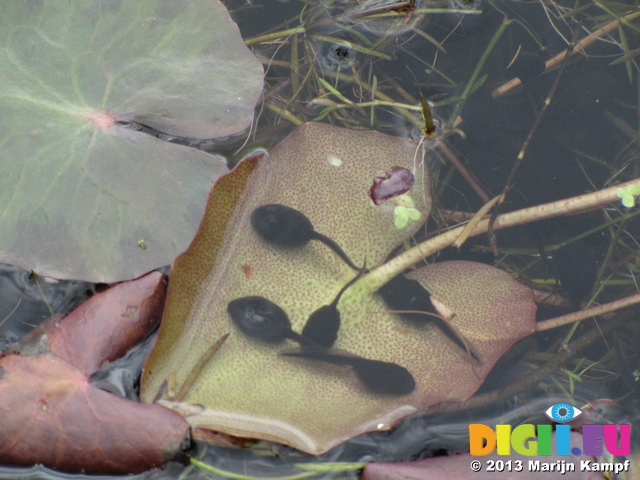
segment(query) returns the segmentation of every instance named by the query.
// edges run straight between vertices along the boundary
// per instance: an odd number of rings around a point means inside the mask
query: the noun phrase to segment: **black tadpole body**
[[[310,220],[301,212],[291,207],[279,204],[269,204],[255,208],[251,215],[251,224],[255,231],[265,240],[275,245],[290,247],[301,247],[313,240],[321,241],[335,252],[354,270],[361,270],[349,258],[336,242],[315,230]]]
[[[460,333],[444,320],[431,301],[429,292],[416,280],[410,279],[401,274],[395,277],[377,291],[389,308],[402,318],[415,324],[434,323],[452,342],[471,355],[475,361],[480,361],[475,353],[469,349],[466,342]]]
[[[303,344],[309,343],[298,334],[292,330],[290,320],[284,310],[274,303],[264,297],[258,296],[249,296],[236,299],[228,303],[227,309],[234,323],[246,336],[271,343],[278,343],[283,341],[288,338]]]
[[[306,323],[301,333],[303,337],[307,339],[312,343],[317,346],[329,348],[335,343],[341,323],[340,314],[337,305],[344,292],[361,277],[364,272],[364,268],[340,290],[330,305],[325,305],[319,308],[312,313]]]
[[[380,394],[403,395],[409,394],[413,392],[416,386],[414,378],[408,370],[398,364],[352,356],[331,354],[327,352],[315,351],[302,351],[304,352],[284,353],[282,355],[321,361],[338,365],[347,365],[351,367],[356,375],[365,387],[374,393]]]
[[[441,315],[434,306],[430,298],[430,293],[416,280],[410,279],[403,275],[398,275],[391,280],[378,290],[378,294],[382,297],[384,301],[392,310],[407,311],[415,311],[426,312],[433,315],[427,316],[416,313],[397,313],[404,319],[417,323],[423,323],[430,320],[436,319]]]

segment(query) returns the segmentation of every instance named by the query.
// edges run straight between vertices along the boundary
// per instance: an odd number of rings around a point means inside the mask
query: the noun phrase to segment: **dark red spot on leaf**
[[[374,177],[373,184],[370,189],[369,194],[371,198],[376,205],[380,205],[385,201],[396,196],[401,195],[409,191],[414,186],[414,177],[411,171],[405,167],[395,166],[388,170],[387,169],[385,177]]]
[[[247,264],[243,264],[241,267],[245,276],[248,278],[250,278],[251,277],[253,272],[251,266],[250,266]]]

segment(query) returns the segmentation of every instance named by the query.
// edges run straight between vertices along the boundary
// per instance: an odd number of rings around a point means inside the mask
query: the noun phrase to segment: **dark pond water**
[[[172,139],[227,156],[231,164],[253,150],[273,146],[300,121],[320,120],[354,128],[369,128],[421,140],[421,111],[392,106],[392,102],[417,106],[420,93],[430,100],[438,128],[451,132],[444,141],[490,198],[501,192],[525,143],[529,145],[501,211],[508,211],[578,195],[638,177],[640,171],[638,133],[638,68],[632,53],[640,42],[638,25],[616,29],[542,75],[545,62],[579,40],[636,7],[633,1],[589,3],[576,10],[573,2],[418,1],[412,10],[367,16],[368,9],[382,12],[394,3],[387,1],[235,1],[225,3],[267,71],[265,94],[252,135],[222,140]],[[640,420],[640,325],[636,306],[605,317],[540,333],[518,343],[492,373],[478,393],[499,392],[471,409],[448,412],[443,409],[404,422],[392,431],[362,436],[316,459],[280,445],[259,445],[249,450],[199,446],[192,453],[220,469],[248,476],[277,477],[301,472],[293,464],[311,462],[403,461],[467,450],[467,423],[544,423],[543,411],[559,399],[579,406],[600,398],[614,398],[620,407],[603,413],[611,423]],[[461,250],[445,249],[429,260],[468,259],[502,267],[536,289],[561,297],[560,306],[540,305],[539,320],[554,317],[593,303],[602,304],[637,293],[640,264],[637,217],[617,203],[585,214],[524,225],[497,233],[498,257],[489,252],[487,236],[471,239]],[[88,296],[96,286],[80,282],[50,282],[8,265],[0,275],[0,349],[7,346],[51,314],[68,311]],[[484,204],[442,151],[434,148],[425,154],[434,180],[436,204],[442,211],[429,222],[428,233],[446,226],[452,210],[475,212]],[[102,386],[126,395],[135,395],[135,378],[148,349],[147,343],[99,378]],[[41,467],[25,469],[0,468],[0,479],[104,478],[57,474]],[[142,479],[206,478],[202,472],[174,463],[165,469],[134,477]],[[524,380],[548,362],[558,362],[552,373],[527,385]],[[586,337],[596,329],[600,332],[579,351],[570,351],[566,344]],[[306,34],[268,35],[299,26],[301,19],[308,25]],[[501,94],[495,90],[518,75],[523,84]],[[312,478],[359,478],[356,470]],[[556,352],[570,353],[561,362]],[[328,94],[335,87],[343,98]],[[551,103],[544,111],[545,98],[552,96]]]

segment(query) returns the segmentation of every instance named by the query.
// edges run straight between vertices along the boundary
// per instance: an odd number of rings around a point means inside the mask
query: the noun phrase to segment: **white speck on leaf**
[[[342,165],[342,159],[339,158],[331,155],[330,155],[327,157],[327,161],[332,165],[338,167]]]

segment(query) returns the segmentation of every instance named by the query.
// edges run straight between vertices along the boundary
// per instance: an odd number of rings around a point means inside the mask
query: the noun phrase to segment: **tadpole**
[[[432,323],[447,337],[455,344],[471,356],[477,362],[481,362],[476,354],[470,349],[466,340],[451,324],[444,319],[431,302],[430,293],[416,280],[408,278],[402,274],[395,277],[377,291],[389,308],[402,318],[414,324]]]
[[[373,360],[355,356],[333,354],[315,350],[317,351],[308,351],[284,353],[281,355],[320,361],[338,365],[343,365],[350,366],[358,378],[365,387],[374,393],[380,394],[401,395],[411,394],[415,388],[415,380],[409,371],[405,368],[395,363]]]
[[[278,343],[288,339],[294,340],[302,345],[306,345],[310,342],[292,329],[290,320],[282,308],[264,297],[258,296],[249,296],[236,299],[229,302],[227,309],[234,323],[246,336],[270,343]]]
[[[291,207],[279,204],[268,204],[256,208],[251,215],[251,224],[255,231],[265,240],[275,245],[290,247],[299,247],[304,246],[312,240],[317,240],[325,244],[343,259],[353,270],[361,270],[349,258],[339,245],[331,239],[315,230],[310,220],[301,212]]]
[[[365,270],[366,262],[358,274],[345,285],[338,293],[331,304],[322,306],[313,312],[309,317],[302,331],[301,335],[317,346],[329,348],[335,343],[341,323],[340,314],[337,305],[343,293],[361,277]]]

